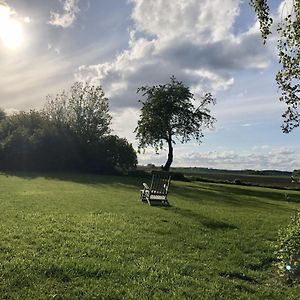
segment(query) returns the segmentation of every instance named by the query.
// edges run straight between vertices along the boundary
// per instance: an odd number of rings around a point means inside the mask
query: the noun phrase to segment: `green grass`
[[[207,183],[194,183],[172,182],[169,199],[172,206],[168,208],[149,206],[138,201],[142,180],[128,177],[66,175],[48,177],[24,176],[0,176],[0,299],[7,299],[283,299],[299,299],[300,287],[284,285],[278,278],[274,266],[273,247],[277,237],[278,228],[288,223],[291,216],[299,207],[300,192],[275,190],[265,188]],[[289,193],[289,202],[286,201],[285,193]]]

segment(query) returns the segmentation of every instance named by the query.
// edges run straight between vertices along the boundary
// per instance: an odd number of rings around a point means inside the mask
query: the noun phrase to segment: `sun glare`
[[[0,7],[0,38],[3,42],[4,46],[10,49],[15,49],[21,46],[24,40],[24,36],[22,26],[20,22],[12,18],[11,17],[10,11],[4,7]]]

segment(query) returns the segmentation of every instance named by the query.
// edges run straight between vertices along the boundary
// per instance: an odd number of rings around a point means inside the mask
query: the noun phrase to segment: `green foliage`
[[[61,127],[67,126],[71,122],[70,119],[70,110],[68,100],[69,102],[69,96],[67,92],[63,91],[63,92],[54,96],[49,94],[46,98],[46,103],[44,107],[44,112],[47,117],[54,123],[58,126]]]
[[[267,0],[251,0],[250,3],[250,5],[254,8],[258,18],[260,24],[260,28],[262,36],[265,43],[269,34],[271,34],[270,28],[273,22],[272,18],[269,15],[270,9],[268,5]]]
[[[101,173],[125,173],[135,168],[137,163],[136,154],[131,144],[125,139],[108,135],[110,131],[109,125],[111,120],[108,110],[108,99],[104,97],[104,93],[101,87],[90,86],[76,83],[72,86],[69,94],[64,92],[54,97],[48,97],[47,105],[43,111],[20,112],[14,115],[1,118],[0,110],[0,170],[44,171],[77,171]]]
[[[89,142],[97,141],[103,136],[111,131],[109,127],[111,122],[111,117],[109,113],[108,99],[107,99],[101,86],[90,86],[86,84],[85,85],[77,81],[71,88],[70,93],[70,99],[69,99],[71,126],[78,136],[80,136],[84,141]]]
[[[6,115],[5,111],[1,108],[0,109],[0,121],[4,119],[5,119]]]
[[[300,116],[297,108],[300,106],[300,99],[299,95],[300,91],[300,51],[299,47],[300,43],[300,0],[295,0],[293,11],[286,16],[278,27],[278,31],[281,38],[278,41],[279,61],[281,64],[281,70],[277,73],[276,80],[282,92],[281,101],[287,104],[287,109],[282,116],[286,119],[282,127],[284,132],[289,132],[294,128],[299,126],[300,120]]]
[[[99,140],[104,135],[110,133],[110,129],[111,117],[109,113],[109,108],[108,101],[101,86],[91,86],[80,82],[76,82],[71,86],[69,94],[64,91],[60,94],[58,94],[54,97],[49,95],[44,110],[46,115],[57,124],[61,126],[69,126],[83,142],[94,142]]]
[[[278,241],[276,249],[276,254],[278,261],[277,265],[279,274],[285,281],[290,282],[300,279],[300,212],[297,212],[290,222],[287,227],[280,230],[279,235]]]
[[[282,93],[281,97],[279,99],[287,105],[287,109],[283,114],[284,121],[282,127],[283,132],[288,133],[300,125],[300,115],[298,110],[300,105],[300,99],[299,95],[300,91],[300,53],[299,49],[300,41],[300,0],[293,1],[291,11],[286,11],[289,6],[283,6],[285,11],[282,12],[282,18],[277,29],[279,36],[277,44],[279,59],[281,66],[281,70],[277,73],[276,78],[277,83]],[[263,39],[265,41],[271,32],[270,27],[272,23],[272,19],[269,13],[270,11],[267,0],[251,0],[250,3],[254,8],[257,14]]]
[[[101,138],[98,142],[94,143],[89,143],[84,146],[83,150],[84,154],[83,161],[84,166],[87,171],[91,171],[97,173],[104,173],[108,174],[113,173],[122,173],[124,174],[131,170],[135,169],[137,164],[137,160],[136,153],[131,144],[125,139],[119,137],[115,135],[109,135]]]
[[[296,182],[299,182],[300,184],[300,170],[294,170],[292,174],[292,180]]]
[[[0,168],[3,170],[32,170],[49,171],[70,170],[74,168],[79,154],[76,147],[76,142],[73,133],[67,128],[59,128],[52,122],[46,118],[44,114],[33,110],[27,113],[23,112],[6,117],[0,124],[0,137],[1,147]]]
[[[164,143],[167,143],[169,151],[168,160],[164,168],[168,170],[173,160],[173,144],[175,144],[175,139],[179,140],[182,144],[189,141],[193,138],[200,143],[203,136],[203,129],[212,127],[215,120],[210,113],[208,106],[211,104],[215,104],[215,100],[210,93],[205,94],[200,100],[200,104],[196,109],[193,104],[194,97],[189,88],[179,81],[173,76],[170,83],[151,87],[145,86],[140,87],[138,91],[148,98],[144,101],[140,101],[142,104],[141,114],[135,131],[136,137],[139,141],[139,149],[144,149],[148,146],[153,146],[156,151],[163,148]]]
[[[135,169],[137,162],[136,152],[134,150],[131,144],[124,138],[120,138],[115,135],[105,136],[101,141],[101,148],[105,151],[106,155],[105,155],[108,159],[109,165],[117,170],[121,171],[122,173],[126,173],[130,170]]]

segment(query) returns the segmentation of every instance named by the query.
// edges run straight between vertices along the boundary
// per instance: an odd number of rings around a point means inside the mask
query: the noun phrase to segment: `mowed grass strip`
[[[0,299],[298,299],[300,292],[299,286],[286,286],[278,280],[274,266],[273,246],[277,236],[278,228],[287,223],[294,212],[299,206],[300,192],[217,184],[172,182],[169,199],[172,206],[168,208],[151,207],[138,201],[142,180],[128,177],[73,175],[42,176],[19,174],[19,176],[0,175],[0,233]]]

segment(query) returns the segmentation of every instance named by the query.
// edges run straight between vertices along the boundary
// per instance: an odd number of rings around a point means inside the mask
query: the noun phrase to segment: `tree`
[[[295,182],[300,182],[300,170],[294,170],[292,174],[292,180]]]
[[[83,142],[89,142],[89,143],[97,141],[104,135],[110,133],[110,129],[111,117],[109,113],[109,108],[108,101],[101,86],[92,86],[79,82],[75,82],[71,87],[69,93],[64,91],[60,94],[58,94],[54,97],[49,95],[44,110],[47,116],[57,124],[61,126],[68,126],[80,137]]]
[[[287,105],[287,109],[283,114],[284,121],[282,125],[282,129],[284,133],[288,133],[300,125],[300,115],[298,110],[300,105],[300,54],[299,50],[300,42],[300,0],[294,0],[290,11],[286,12],[282,12],[282,18],[277,27],[277,30],[279,35],[277,43],[279,62],[281,65],[281,70],[278,71],[276,78],[277,83],[282,93],[279,99]],[[260,24],[260,30],[265,44],[268,37],[271,33],[271,27],[273,20],[270,15],[270,8],[268,4],[272,1],[264,0],[251,0],[250,3],[254,8]],[[287,4],[284,9],[288,9]]]
[[[104,92],[101,86],[91,86],[78,82],[77,82],[71,87],[70,94],[69,104],[71,112],[70,116],[71,118],[71,124],[77,134],[81,137],[87,142],[91,142],[98,141],[102,136],[111,132],[109,127],[112,119],[109,113],[109,109],[108,100],[105,96]]]
[[[69,96],[67,92],[63,91],[63,92],[54,96],[49,94],[46,98],[46,103],[44,107],[44,111],[48,118],[58,126],[63,127],[69,124],[70,122],[70,111],[68,104],[68,100]]]
[[[207,107],[211,104],[215,104],[215,100],[210,93],[205,94],[201,99],[200,105],[196,108],[193,106],[194,96],[190,91],[189,87],[186,87],[183,83],[178,81],[172,75],[170,83],[151,87],[147,86],[140,87],[137,91],[142,93],[142,95],[147,97],[146,101],[140,101],[143,105],[137,127],[135,128],[136,137],[139,141],[139,150],[144,149],[148,146],[153,146],[156,151],[163,148],[165,142],[168,146],[168,158],[166,163],[162,169],[168,171],[173,161],[173,144],[175,144],[174,137],[182,143],[186,143],[193,138],[200,143],[203,136],[203,128],[211,128],[216,119],[210,115],[210,111]]]
[[[5,119],[6,117],[6,113],[5,112],[1,107],[0,110],[0,121]]]
[[[110,129],[111,117],[109,113],[109,108],[108,101],[101,86],[92,86],[78,82],[75,82],[71,87],[69,92],[63,92],[54,96],[48,96],[46,106],[45,104],[44,112],[48,119],[62,132],[71,132],[72,140],[72,147],[77,150],[79,156],[76,162],[76,168],[86,172],[101,173],[110,173],[121,172],[126,173],[127,171],[136,167],[137,161],[136,154],[131,144],[128,143],[126,139],[122,139],[116,136],[109,135],[111,131]]]

